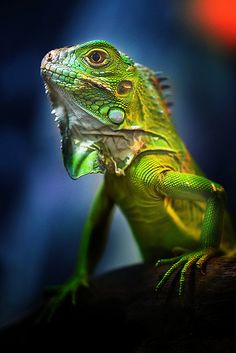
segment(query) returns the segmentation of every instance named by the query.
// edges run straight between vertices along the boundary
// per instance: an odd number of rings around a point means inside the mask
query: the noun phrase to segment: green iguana
[[[64,164],[70,176],[75,179],[90,173],[105,173],[104,181],[97,194],[85,225],[80,244],[77,268],[74,275],[60,290],[53,304],[57,305],[70,292],[74,302],[76,292],[79,286],[88,284],[89,276],[99,259],[103,251],[113,210],[115,205],[120,207],[130,226],[144,260],[149,261],[157,261],[156,265],[167,264],[171,266],[156,286],[156,290],[160,290],[176,269],[180,269],[179,294],[183,292],[186,274],[194,265],[204,273],[207,261],[223,248],[231,248],[235,245],[234,234],[226,211],[224,224],[225,192],[222,186],[206,178],[194,161],[175,129],[162,85],[162,78],[147,67],[137,64],[130,58],[105,41],[96,40],[80,45],[70,46],[50,51],[44,58],[41,65],[42,75],[62,137],[62,151]],[[189,250],[176,257],[172,251],[176,247]]]

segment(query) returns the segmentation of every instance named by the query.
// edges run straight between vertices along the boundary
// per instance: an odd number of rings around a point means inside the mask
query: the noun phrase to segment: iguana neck
[[[133,98],[128,110],[127,129],[130,125],[131,121],[135,121],[135,125],[138,127],[140,126],[142,130],[151,134],[152,136],[157,135],[168,142],[169,147],[176,150],[183,148],[183,144],[177,132],[165,101],[161,95],[161,94],[153,84],[151,80],[155,73],[140,65],[137,65],[137,69],[139,73],[140,80]],[[151,148],[153,151],[153,142],[151,137],[150,140]],[[148,142],[146,147],[148,150]]]

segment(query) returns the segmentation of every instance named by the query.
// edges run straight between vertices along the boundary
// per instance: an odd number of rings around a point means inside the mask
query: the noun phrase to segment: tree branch
[[[70,298],[66,300],[56,314],[50,324],[42,322],[38,325],[34,325],[35,319],[39,314],[38,312],[28,319],[3,333],[2,337],[3,341],[25,343],[73,343],[78,347],[85,346],[80,352],[87,352],[91,349],[104,352],[133,352],[142,353],[161,352],[165,353],[186,352],[232,352],[236,350],[235,318],[236,312],[236,257],[220,257],[211,259],[207,266],[207,275],[202,275],[198,269],[193,269],[187,280],[183,297],[178,297],[178,273],[174,274],[171,281],[161,291],[158,295],[154,290],[155,285],[169,266],[162,266],[156,270],[155,265],[145,264],[136,265],[114,271],[93,279],[89,288],[84,288],[78,291],[78,305],[72,306]]]

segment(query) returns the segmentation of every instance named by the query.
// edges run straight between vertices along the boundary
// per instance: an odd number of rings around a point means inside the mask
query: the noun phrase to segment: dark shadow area
[[[158,352],[168,353],[187,352],[233,352],[236,348],[236,341],[233,322],[236,314],[236,301],[235,297],[236,283],[234,272],[236,258],[219,257],[211,260],[208,265],[207,275],[203,276],[199,271],[193,269],[196,275],[187,279],[184,297],[179,297],[177,293],[177,281],[168,284],[158,295],[154,290],[155,285],[166,269],[165,265],[157,270],[151,265],[137,265],[114,271],[92,280],[89,289],[81,288],[78,293],[76,306],[72,305],[69,297],[62,305],[49,323],[44,319],[40,323],[36,323],[41,313],[41,309],[25,320],[2,332],[1,337],[1,344],[36,345],[42,345],[73,344],[76,348],[86,352],[93,349],[104,352],[141,352],[145,353]],[[45,296],[44,306],[49,302],[52,294]]]

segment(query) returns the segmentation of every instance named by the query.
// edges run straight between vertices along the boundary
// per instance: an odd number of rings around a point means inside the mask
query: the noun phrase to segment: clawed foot
[[[185,278],[188,271],[190,271],[192,266],[196,265],[203,275],[205,274],[206,266],[207,261],[214,256],[219,252],[215,249],[211,248],[206,248],[208,249],[204,249],[168,259],[161,259],[157,261],[156,265],[157,267],[161,265],[166,264],[173,265],[169,269],[163,276],[156,286],[156,291],[160,291],[160,290],[165,284],[170,277],[176,270],[180,270],[179,291],[179,295],[182,295],[184,288],[185,282]]]
[[[59,288],[54,296],[45,307],[42,312],[38,321],[41,321],[45,319],[49,322],[53,319],[52,318],[57,310],[61,305],[66,298],[66,297],[71,296],[73,306],[74,305],[76,305],[77,292],[79,288],[80,287],[85,286],[83,287],[88,287],[88,280],[86,276],[79,275],[75,276],[74,276],[67,281],[64,285]]]

